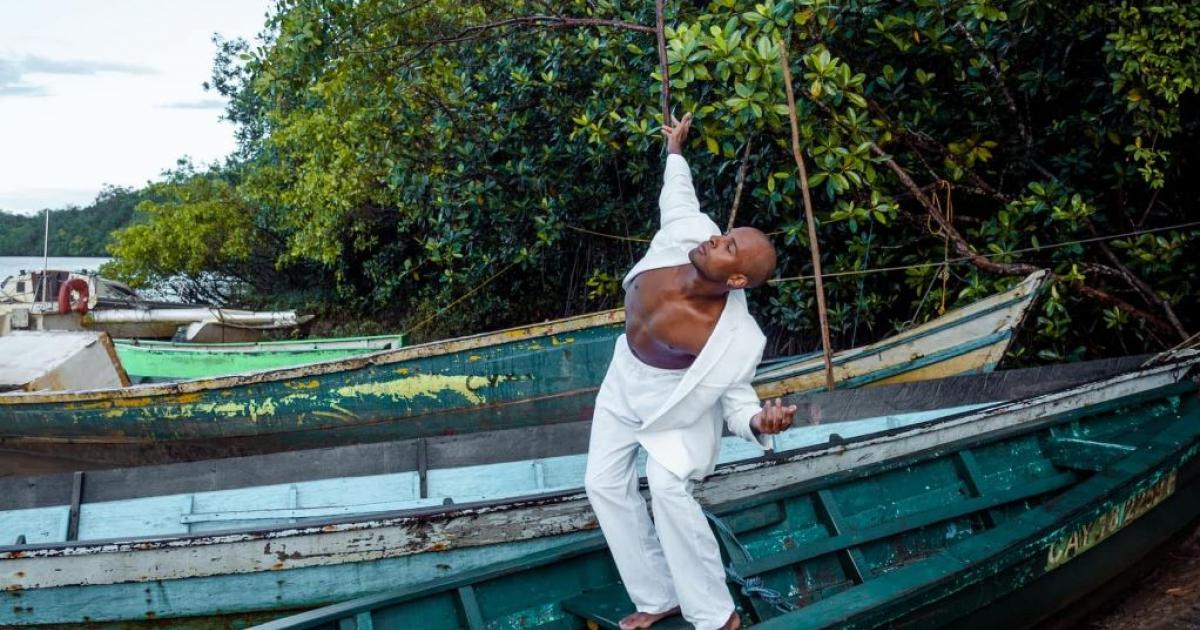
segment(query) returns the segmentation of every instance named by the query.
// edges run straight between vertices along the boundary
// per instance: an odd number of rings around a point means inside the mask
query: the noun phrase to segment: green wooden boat
[[[1086,609],[1088,595],[1123,577],[1200,517],[1200,401],[1196,394],[1200,360],[1193,356],[1176,365],[1178,378],[1151,388],[1130,388],[1131,379],[1116,379],[1076,388],[1074,409],[1031,398],[982,415],[994,420],[1039,407],[1039,421],[981,430],[971,437],[930,443],[928,448],[886,458],[890,438],[874,436],[875,457],[852,457],[841,470],[784,485],[776,484],[714,504],[714,524],[727,565],[729,584],[744,624],[764,628],[930,628],[934,627],[1015,628],[1071,618]],[[326,607],[258,626],[265,630],[304,628],[556,629],[616,628],[616,621],[632,611],[601,537],[592,535],[571,543],[407,588]],[[676,618],[654,626],[662,629],[691,627]]]
[[[232,627],[398,588],[420,589],[435,581],[475,573],[540,552],[569,547],[594,538],[595,519],[580,488],[583,464],[544,449],[587,445],[570,435],[578,429],[586,439],[585,422],[564,432],[563,425],[511,429],[436,443],[415,451],[418,469],[407,481],[442,497],[449,478],[474,469],[467,493],[486,494],[519,484],[536,494],[470,503],[370,512],[306,518],[320,512],[321,499],[296,486],[325,469],[370,474],[387,470],[363,465],[366,459],[408,458],[407,444],[369,445],[160,467],[11,480],[0,484],[0,502],[17,528],[0,541],[0,626],[84,623],[88,628],[123,627],[142,619],[181,628]],[[1040,369],[889,386],[870,392],[841,391],[813,396],[831,419],[848,408],[858,409],[842,422],[792,429],[777,439],[778,453],[723,451],[724,465],[696,489],[699,500],[729,515],[754,496],[772,497],[906,465],[948,445],[982,443],[982,437],[1029,434],[1112,405],[1128,405],[1140,397],[1159,397],[1165,388],[1178,387],[1197,363],[1180,363],[1141,369],[1139,361],[1112,377],[1076,381],[1079,372]],[[38,530],[36,514],[45,500],[63,503],[65,537]],[[337,501],[387,500],[382,495],[368,496],[370,484],[343,478]],[[1003,399],[1029,387],[1043,394],[967,412],[954,412],[970,401]],[[203,488],[236,488],[257,495],[250,512],[239,509],[229,492],[193,492]],[[177,533],[126,536],[140,528],[137,520],[184,527]],[[169,511],[148,495],[186,491]],[[1062,390],[1041,389],[1062,377],[1074,383]],[[889,417],[855,420],[861,414],[887,413]],[[248,487],[260,482],[275,483],[275,489]],[[30,536],[9,546],[14,534]],[[306,462],[311,470],[293,476]]]
[[[35,392],[0,395],[0,449],[45,473],[59,461],[65,471],[187,461],[337,445],[374,442],[585,420],[591,417],[595,395],[610,362],[615,340],[623,331],[623,311],[609,311],[551,322],[297,367],[175,383],[147,384],[115,389],[63,392]],[[1047,278],[1039,271],[1012,288],[870,345],[838,352],[833,357],[835,379],[843,387],[902,382],[991,371],[1001,359]],[[761,367],[755,382],[760,397],[776,396],[823,389],[823,362],[819,354],[779,359]]]
[[[199,344],[133,339],[119,339],[114,342],[122,366],[134,383],[166,382],[206,378],[289,367],[336,360],[387,350],[399,349],[404,346],[405,334],[260,342]]]

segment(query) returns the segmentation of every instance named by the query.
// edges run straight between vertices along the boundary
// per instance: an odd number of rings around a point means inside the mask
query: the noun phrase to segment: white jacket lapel
[[[695,388],[719,364],[736,337],[736,332],[740,323],[748,314],[744,290],[729,291],[726,303],[718,322],[701,352],[672,392],[654,414],[645,420],[640,428],[644,430],[665,415]]]

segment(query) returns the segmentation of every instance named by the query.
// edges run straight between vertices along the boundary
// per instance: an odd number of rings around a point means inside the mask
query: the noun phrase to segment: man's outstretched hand
[[[672,116],[670,125],[664,125],[662,131],[666,139],[668,154],[682,154],[682,149],[687,137],[692,119],[692,113],[686,113],[681,121]]]
[[[779,433],[787,429],[792,425],[797,406],[793,405],[783,406],[781,398],[777,398],[772,401],[766,401],[761,411],[751,419],[751,428],[757,434],[774,434]]]

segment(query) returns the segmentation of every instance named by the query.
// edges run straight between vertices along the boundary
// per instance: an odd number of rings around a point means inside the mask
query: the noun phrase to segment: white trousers
[[[735,609],[727,587],[719,547],[699,504],[692,495],[693,480],[678,477],[649,457],[646,470],[654,509],[653,523],[638,487],[636,462],[639,445],[635,431],[641,424],[640,418],[654,411],[651,407],[668,395],[684,370],[662,370],[640,363],[624,347],[622,337],[598,399],[592,423],[585,480],[587,494],[629,596],[640,612],[657,613],[679,606],[685,619],[699,630],[714,630],[723,626]]]

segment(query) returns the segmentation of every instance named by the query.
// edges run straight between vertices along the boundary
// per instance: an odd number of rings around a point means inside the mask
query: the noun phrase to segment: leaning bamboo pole
[[[791,130],[791,144],[800,179],[800,185],[807,224],[816,290],[817,304],[822,340],[826,379],[826,388],[831,392],[834,388],[834,381],[831,346],[819,247],[816,231],[805,164],[802,157],[799,139],[799,127],[791,74],[787,51],[786,42],[779,40],[780,62],[786,90]]]

